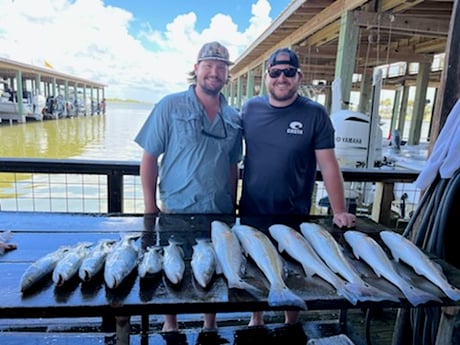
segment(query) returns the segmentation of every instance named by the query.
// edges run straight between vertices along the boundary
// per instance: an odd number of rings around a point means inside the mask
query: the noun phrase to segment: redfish
[[[236,225],[231,228],[236,235],[242,246],[244,252],[251,256],[253,260],[264,274],[270,284],[268,299],[269,306],[294,306],[303,309],[307,309],[306,302],[288,288],[284,281],[284,266],[282,260],[275,247],[268,237],[261,231],[250,226],[244,225]]]

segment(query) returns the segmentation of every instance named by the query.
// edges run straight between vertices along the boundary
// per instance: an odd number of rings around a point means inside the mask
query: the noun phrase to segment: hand
[[[345,228],[343,227],[350,228],[354,228],[356,224],[356,216],[353,214],[345,212],[341,212],[341,213],[334,214],[333,219],[333,223],[339,227],[340,228]]]

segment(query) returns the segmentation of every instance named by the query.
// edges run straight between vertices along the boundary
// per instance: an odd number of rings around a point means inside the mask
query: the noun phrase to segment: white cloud
[[[0,24],[0,55],[13,60],[44,67],[44,61],[48,61],[58,71],[107,84],[106,96],[110,98],[135,99],[155,102],[168,93],[185,89],[187,85],[187,74],[193,67],[199,47],[206,41],[219,40],[229,48],[231,57],[234,61],[242,52],[271,22],[269,1],[259,0],[252,7],[252,15],[248,28],[241,33],[231,17],[221,13],[214,16],[205,30],[196,31],[197,14],[192,12],[178,15],[167,27],[165,32],[152,31],[148,23],[142,23],[143,30],[135,37],[129,34],[129,26],[135,19],[132,13],[124,9],[107,6],[100,0],[0,0],[0,11],[3,15]]]

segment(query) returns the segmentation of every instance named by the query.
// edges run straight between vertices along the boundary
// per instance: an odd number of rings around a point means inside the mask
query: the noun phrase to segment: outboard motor
[[[341,167],[365,167],[369,145],[369,130],[370,117],[362,113],[349,110],[341,110],[331,115],[331,120],[335,129],[335,150],[337,158]],[[379,126],[375,140],[375,163],[383,160],[382,149],[382,131]]]

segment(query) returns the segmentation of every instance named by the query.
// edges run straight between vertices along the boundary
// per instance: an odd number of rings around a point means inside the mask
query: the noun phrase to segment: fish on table
[[[211,242],[213,246],[217,261],[216,273],[222,272],[227,281],[228,288],[232,289],[232,288],[245,290],[251,293],[259,293],[260,289],[251,284],[250,284],[243,280],[242,276],[244,273],[246,259],[243,253],[240,242],[229,226],[223,222],[215,220],[211,224]]]
[[[344,233],[344,238],[350,246],[356,258],[364,260],[374,271],[379,277],[383,277],[401,290],[407,299],[414,307],[431,301],[441,302],[442,301],[436,296],[414,286],[404,279],[395,269],[393,264],[381,246],[373,238],[366,234],[355,230],[349,230]]]
[[[301,232],[316,252],[331,270],[339,275],[349,282],[348,288],[356,293],[360,301],[383,301],[385,300],[398,302],[398,298],[371,285],[361,278],[360,274],[351,264],[344,254],[343,249],[330,232],[317,223],[305,222],[300,225]]]
[[[150,275],[154,275],[162,271],[162,248],[154,246],[148,246],[145,251],[145,252],[141,254],[140,259],[138,266],[138,274],[140,278],[144,278]]]
[[[63,258],[66,253],[71,250],[72,246],[61,246],[56,250],[38,259],[28,266],[25,271],[22,275],[20,281],[20,291],[25,292],[36,284],[49,274],[51,274],[55,268],[59,260]]]
[[[184,253],[182,248],[179,242],[172,238],[168,239],[168,245],[163,248],[163,270],[168,280],[173,284],[177,285],[182,281],[184,274],[185,270]]]
[[[104,266],[106,257],[113,247],[113,244],[117,241],[109,239],[102,239],[92,248],[83,260],[80,266],[79,271],[79,276],[82,281],[87,282],[100,272]]]
[[[62,286],[65,282],[72,278],[78,271],[83,260],[88,253],[88,248],[93,244],[90,242],[81,242],[72,248],[57,262],[56,266],[53,271],[52,278],[53,282],[58,286]]]
[[[269,306],[293,306],[302,309],[308,309],[305,301],[294,293],[285,283],[284,278],[284,264],[276,248],[268,237],[261,231],[248,225],[236,224],[231,229],[236,235],[245,253],[250,256],[259,268],[264,274],[270,284],[268,299]]]
[[[313,249],[308,241],[296,230],[288,226],[281,224],[274,224],[269,227],[269,232],[271,236],[278,244],[278,249],[280,253],[285,252],[291,256],[292,258],[300,263],[307,277],[311,277],[317,275],[329,283],[336,289],[337,293],[345,298],[355,306],[359,299],[359,291],[354,291],[353,288],[355,286],[342,279],[329,268]]]
[[[104,267],[104,280],[108,288],[113,289],[119,286],[122,282],[136,267],[138,263],[138,248],[134,242],[140,237],[140,234],[136,233],[134,234],[126,234],[115,244],[113,249],[107,255]]]
[[[379,235],[382,240],[390,250],[393,257],[397,262],[402,261],[411,266],[416,273],[423,276],[441,289],[447,297],[455,301],[460,301],[460,290],[451,284],[450,284],[441,267],[430,259],[423,251],[407,238],[395,232],[386,230],[380,232]]]
[[[216,254],[215,253],[214,248],[210,240],[205,238],[198,238],[192,248],[193,249],[191,261],[191,266],[194,277],[201,287],[206,288],[210,282],[212,278],[216,272],[217,264]]]

